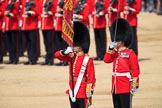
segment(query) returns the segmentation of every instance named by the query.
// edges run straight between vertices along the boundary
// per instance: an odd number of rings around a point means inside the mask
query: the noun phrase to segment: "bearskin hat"
[[[74,22],[74,35],[73,42],[73,46],[77,46],[82,47],[83,51],[85,52],[83,53],[88,53],[90,44],[90,36],[88,28],[82,23],[80,22]]]
[[[111,27],[110,28],[111,40],[114,41],[120,41],[124,42],[125,46],[129,48],[130,47],[131,47],[133,39],[133,32],[131,27],[128,22],[124,19],[120,18],[117,19],[113,22]]]

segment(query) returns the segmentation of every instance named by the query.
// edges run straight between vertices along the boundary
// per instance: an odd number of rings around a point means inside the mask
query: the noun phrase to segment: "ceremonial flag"
[[[72,46],[73,44],[73,35],[74,37],[73,24],[72,22],[73,18],[72,20],[73,16],[73,0],[64,0],[63,12],[63,16],[62,29],[62,38],[67,42],[69,46]]]

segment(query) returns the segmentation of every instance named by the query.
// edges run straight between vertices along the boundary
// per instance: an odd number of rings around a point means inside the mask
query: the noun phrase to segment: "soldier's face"
[[[124,43],[122,41],[118,41],[117,44],[117,49],[122,48],[120,47],[124,47]]]
[[[73,49],[74,53],[78,53],[78,52],[82,51],[82,48],[78,46],[74,46]]]

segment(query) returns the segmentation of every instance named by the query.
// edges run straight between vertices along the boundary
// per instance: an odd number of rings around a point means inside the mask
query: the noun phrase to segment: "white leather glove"
[[[41,27],[41,21],[38,21],[38,29],[42,28]]]
[[[74,14],[73,15],[73,19],[83,19],[83,16],[82,15]]]
[[[108,9],[108,13],[117,12],[118,10],[116,8],[110,7]]]
[[[86,97],[88,98],[92,97],[92,94],[91,93],[87,94],[89,93],[86,93]]]
[[[113,50],[117,45],[117,43],[116,42],[112,42],[109,47],[109,50]]]
[[[33,11],[27,11],[27,13],[31,14],[35,14],[35,12]]]
[[[101,16],[105,14],[101,11],[100,13],[99,11],[99,16]]]
[[[64,54],[68,54],[72,52],[73,52],[72,46],[71,48],[70,46],[68,47],[67,48],[64,52]]]
[[[55,16],[58,17],[62,17],[63,15],[59,13],[55,13]]]
[[[19,24],[18,22],[19,26],[19,28],[21,28],[23,23],[22,24],[22,20],[19,20]]]

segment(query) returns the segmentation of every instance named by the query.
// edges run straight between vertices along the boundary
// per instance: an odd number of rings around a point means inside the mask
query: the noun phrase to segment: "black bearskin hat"
[[[111,39],[113,41],[120,41],[124,42],[125,46],[129,48],[132,44],[133,34],[132,28],[131,27],[128,22],[124,19],[120,18],[116,19],[112,24],[111,29],[110,27]]]
[[[88,53],[90,44],[90,36],[88,28],[82,23],[80,22],[74,22],[74,35],[73,42],[74,40],[73,45],[73,46],[77,46],[82,47],[82,48],[84,52],[84,53]]]

